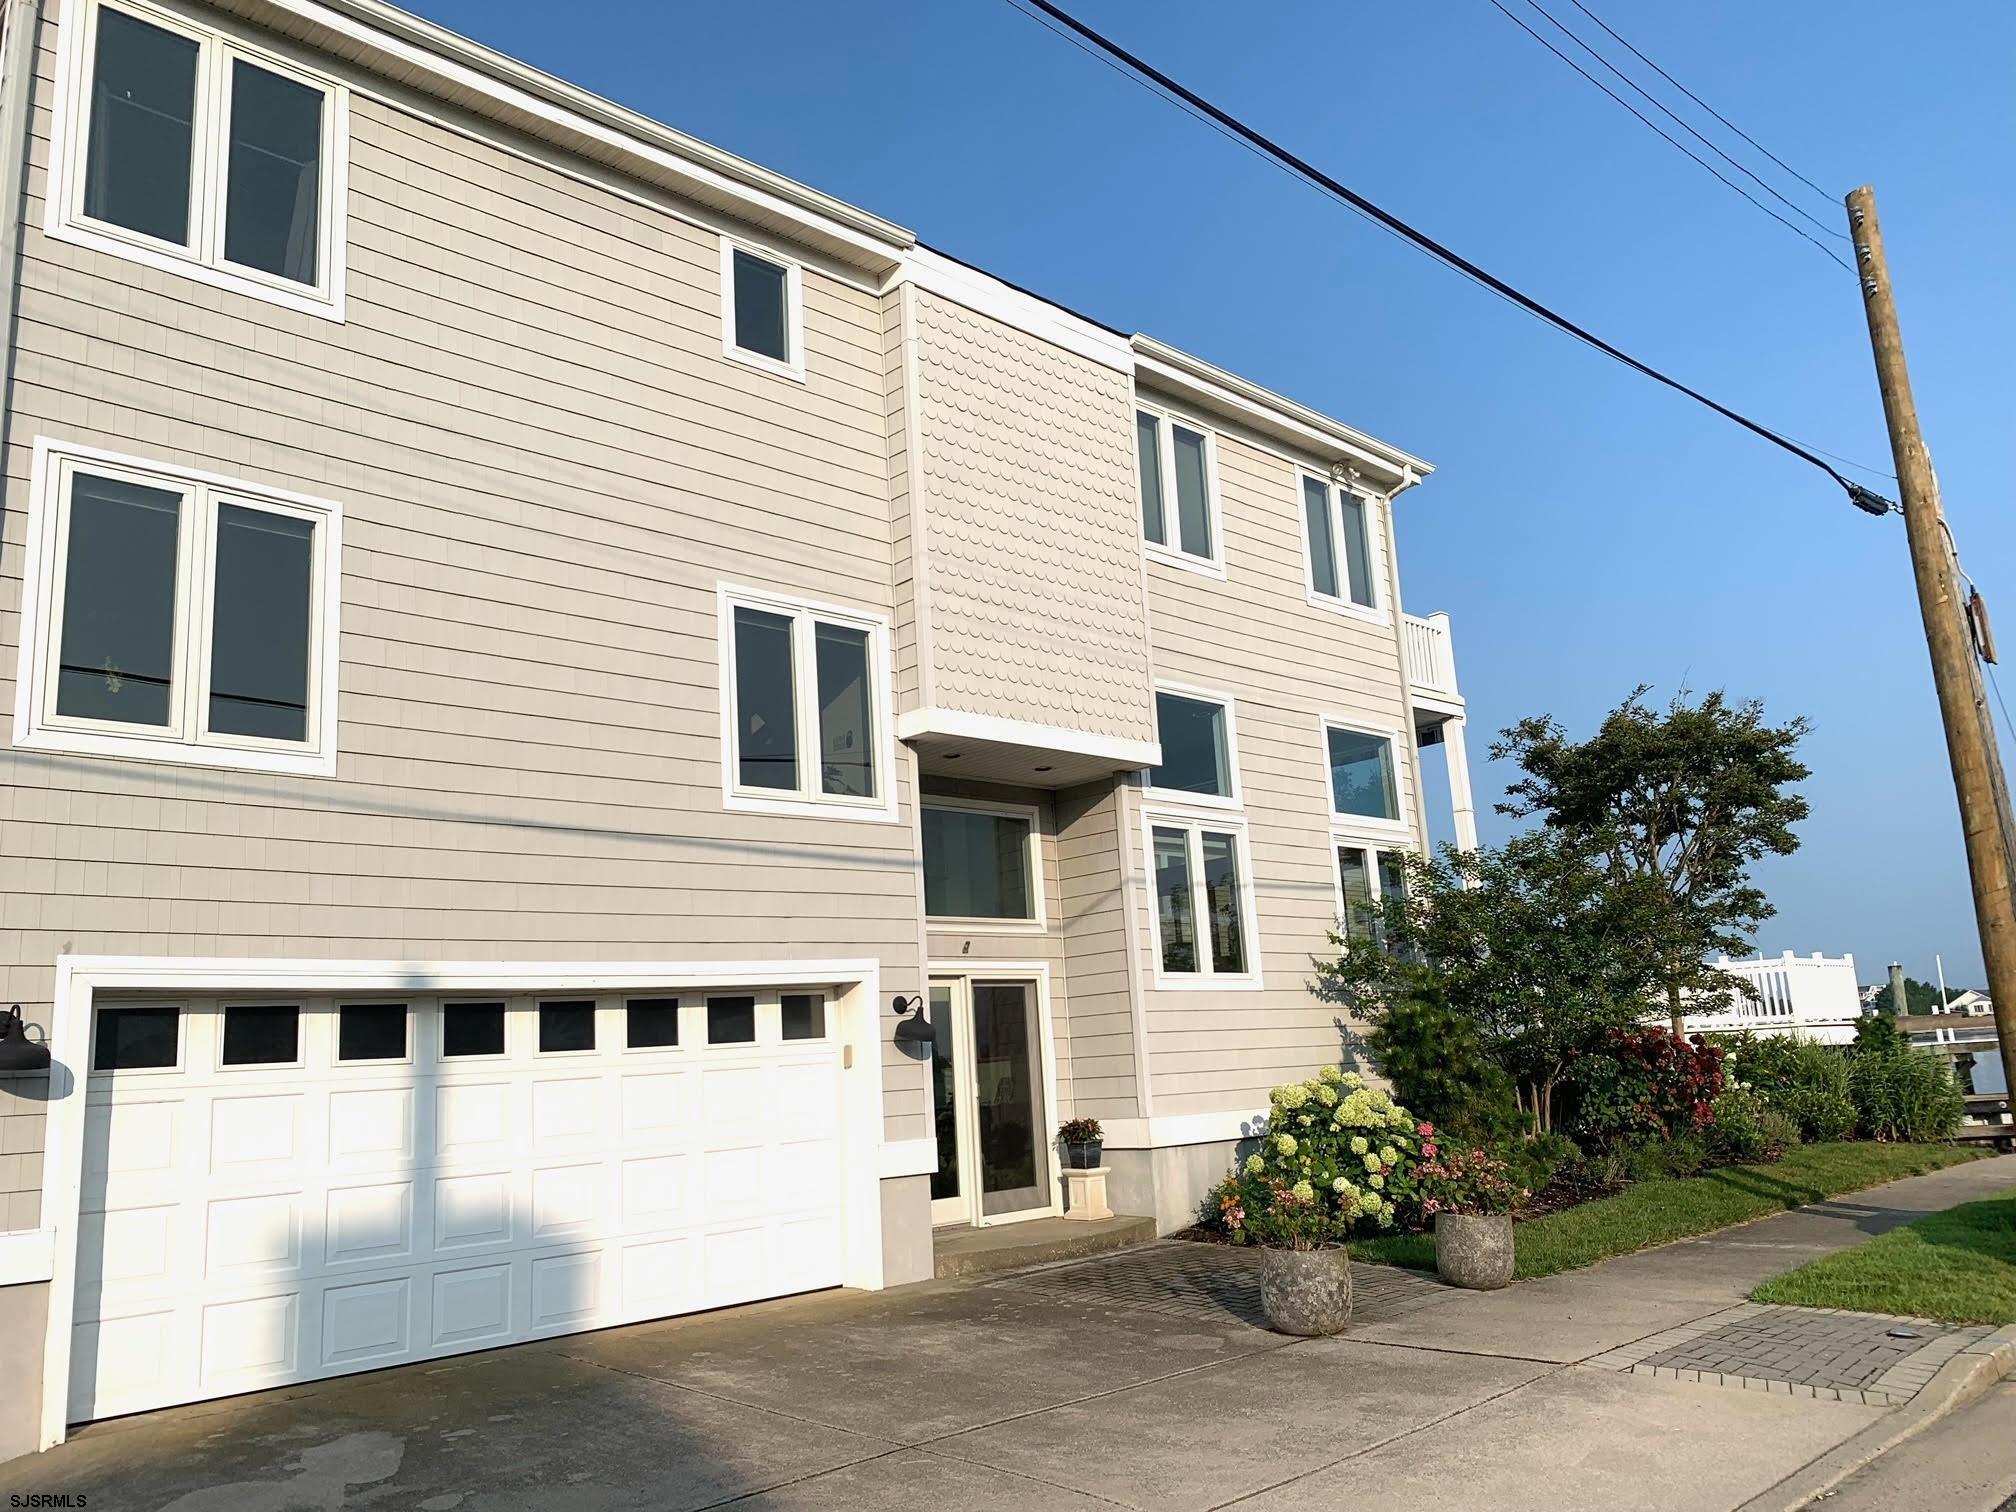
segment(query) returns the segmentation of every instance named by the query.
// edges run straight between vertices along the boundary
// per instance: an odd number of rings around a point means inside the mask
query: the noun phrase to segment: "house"
[[[1939,1012],[1974,1017],[1986,1017],[1993,1015],[1993,1003],[1989,994],[1979,989],[1967,989],[1953,995]]]
[[[55,1065],[0,1084],[0,1456],[53,1442],[85,1419],[827,1286],[881,1287],[931,1276],[936,1232],[1058,1214],[1057,1121],[1101,1118],[1114,1207],[1177,1228],[1264,1115],[1269,1087],[1339,1057],[1338,1011],[1311,996],[1309,957],[1396,881],[1432,802],[1475,844],[1449,620],[1403,614],[1391,512],[1427,463],[1157,340],[1108,328],[923,246],[912,233],[372,0],[12,0],[3,52],[10,313],[0,643],[15,711],[0,757],[0,969]],[[1419,749],[1447,746],[1447,791],[1423,783]]]
[[[1709,964],[1748,985],[1751,994],[1738,995],[1718,1011],[1687,1014],[1683,1021],[1687,1034],[1748,1031],[1762,1035],[1793,1035],[1823,1043],[1852,1044],[1858,1021],[1864,1016],[1865,1004],[1857,984],[1852,954],[1830,959],[1818,952],[1800,957],[1788,951],[1779,957],[1740,961],[1721,956]]]

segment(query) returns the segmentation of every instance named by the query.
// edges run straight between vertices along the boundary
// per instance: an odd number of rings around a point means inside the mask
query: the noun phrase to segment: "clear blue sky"
[[[916,229],[930,243],[1114,325],[1151,332],[1437,462],[1438,474],[1399,506],[1407,607],[1452,612],[1460,675],[1479,737],[1542,709],[1582,733],[1639,681],[1761,697],[1773,715],[1813,718],[1804,848],[1761,872],[1779,912],[1759,936],[1765,950],[1853,952],[1867,982],[1893,957],[1928,979],[1938,950],[1954,983],[1981,979],[1956,813],[1899,522],[1859,515],[1824,476],[1512,310],[1176,111],[998,1],[704,6],[604,0],[585,10],[522,0],[416,0],[431,19]],[[1639,126],[1482,0],[1396,6],[1296,2],[1229,9],[1206,0],[1077,0],[1079,14],[1381,203],[1615,342],[1790,434],[1887,470],[1886,444],[1854,281]],[[1591,0],[1592,9],[1725,114],[1833,194],[1867,181],[1877,186],[1921,411],[1967,567],[2000,609],[2003,645],[2016,647],[2016,538],[2009,464],[2016,337],[2016,9],[1988,0],[1935,3]],[[1481,802],[1504,788],[1477,739],[1472,756]],[[1829,225],[1840,210],[1788,186]]]

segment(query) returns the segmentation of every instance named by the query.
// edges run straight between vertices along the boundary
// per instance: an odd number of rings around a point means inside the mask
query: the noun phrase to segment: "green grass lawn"
[[[1757,1288],[1751,1295],[1755,1301],[1913,1316],[1950,1322],[2003,1324],[2016,1322],[2016,1192],[1931,1214],[1859,1246],[1804,1265]]]
[[[1582,1267],[1604,1259],[1707,1232],[1900,1178],[1923,1174],[1981,1157],[1985,1150],[1955,1146],[1841,1142],[1799,1146],[1777,1165],[1722,1168],[1696,1177],[1638,1182],[1615,1195],[1519,1224],[1515,1232],[1516,1276],[1524,1280]],[[1352,1257],[1372,1263],[1434,1269],[1434,1241],[1431,1233],[1383,1236],[1350,1243]]]

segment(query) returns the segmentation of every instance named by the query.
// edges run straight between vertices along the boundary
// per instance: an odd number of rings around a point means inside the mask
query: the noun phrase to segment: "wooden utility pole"
[[[1960,810],[1978,931],[1993,1004],[2006,1088],[2016,1098],[2016,893],[2012,893],[2012,853],[2009,841],[2007,789],[1936,481],[1912,397],[1895,304],[1872,189],[1865,185],[1847,196],[1848,217],[1902,503],[1906,533]]]

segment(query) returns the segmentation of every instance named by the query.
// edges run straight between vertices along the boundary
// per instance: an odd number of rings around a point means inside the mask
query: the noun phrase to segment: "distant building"
[[[1688,1034],[1747,1030],[1758,1034],[1793,1035],[1824,1043],[1845,1044],[1853,1041],[1858,1021],[1864,1016],[1868,997],[1858,986],[1852,954],[1830,959],[1819,953],[1799,957],[1788,951],[1779,957],[1737,961],[1722,956],[1710,964],[1751,985],[1757,997],[1739,996],[1727,1007],[1716,1012],[1689,1014],[1682,1021]]]
[[[1975,1017],[1992,1016],[1993,1010],[1992,1000],[1988,994],[1978,989],[1969,989],[1954,995],[1940,1012]]]
[[[1858,995],[1861,1007],[1866,1011],[1873,1011],[1876,1001],[1886,989],[1888,983],[1879,983],[1860,986]]]

